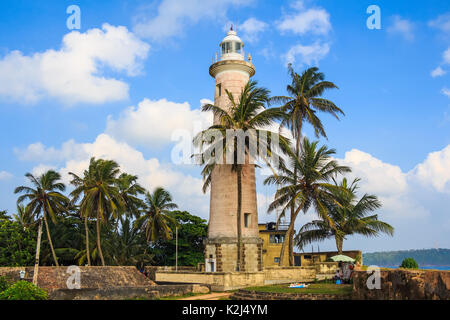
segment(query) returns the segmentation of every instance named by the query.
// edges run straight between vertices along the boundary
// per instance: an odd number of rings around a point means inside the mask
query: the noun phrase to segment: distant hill
[[[413,258],[417,261],[420,266],[425,266],[429,265],[436,266],[450,266],[450,249],[425,249],[421,250],[414,250],[392,251],[385,252],[365,253],[363,255],[363,261],[364,265],[393,266],[399,266],[404,259],[409,257]]]

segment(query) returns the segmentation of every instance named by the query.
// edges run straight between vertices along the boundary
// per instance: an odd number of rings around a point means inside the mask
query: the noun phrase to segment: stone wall
[[[243,290],[239,290],[230,297],[233,300],[350,300],[352,295],[323,294],[305,294],[277,293],[261,292],[257,291]]]
[[[119,287],[145,287],[155,285],[155,283],[147,278],[134,267],[84,267],[79,267],[80,271],[80,284],[82,289],[112,288]],[[72,274],[67,273],[69,267],[50,267],[40,266],[38,276],[38,286],[50,292],[57,289],[67,289],[67,281]],[[15,281],[19,280],[19,273],[22,269],[26,271],[25,279],[31,281],[33,277],[34,267],[13,267],[11,268],[0,268],[0,276],[5,276]]]
[[[135,287],[123,287],[101,288],[88,288],[76,290],[62,289],[53,290],[50,294],[50,299],[55,300],[123,300],[140,298],[153,299],[170,296],[182,296],[191,293],[209,293],[210,291],[209,286],[199,285],[161,285],[159,286]]]
[[[155,274],[155,281],[159,282],[176,283],[189,283],[206,284],[210,285],[212,290],[217,291],[226,291],[255,286],[260,286],[274,284],[292,283],[297,281],[304,282],[312,282],[316,276],[316,269],[313,267],[270,267],[261,272],[213,272],[197,272],[181,271],[177,272],[171,271],[157,271]]]
[[[264,277],[265,279],[264,284],[268,285],[273,284],[279,284],[297,282],[310,282],[314,280],[316,276],[316,269],[313,267],[269,267],[264,269]]]
[[[155,281],[160,282],[206,284],[210,286],[212,291],[226,291],[253,286],[264,285],[264,273],[260,272],[248,273],[250,272],[240,273],[224,273],[216,272],[212,273],[190,272],[181,272],[159,271],[156,274]]]
[[[367,281],[370,274],[365,271],[355,271],[353,278],[353,299],[366,300],[450,300],[450,271],[424,270],[388,269],[382,269],[380,272],[381,281],[380,282],[380,289],[374,289],[370,290],[367,285]]]

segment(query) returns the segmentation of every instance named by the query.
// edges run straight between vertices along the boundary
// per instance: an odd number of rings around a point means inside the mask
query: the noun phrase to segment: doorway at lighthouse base
[[[238,244],[236,238],[222,238],[220,239],[207,239],[205,249],[205,272],[237,272]],[[258,272],[263,270],[262,251],[263,241],[259,238],[243,238],[241,242],[241,261],[240,272]]]

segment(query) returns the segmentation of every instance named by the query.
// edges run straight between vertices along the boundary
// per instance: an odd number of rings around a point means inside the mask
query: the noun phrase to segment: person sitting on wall
[[[340,280],[341,278],[340,269],[337,269],[336,272],[335,277],[333,278],[336,282],[336,280]]]

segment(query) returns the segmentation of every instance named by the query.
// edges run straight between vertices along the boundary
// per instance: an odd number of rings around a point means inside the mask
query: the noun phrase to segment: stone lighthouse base
[[[237,272],[237,251],[238,246],[236,238],[217,238],[215,239],[209,239],[205,240],[205,272]],[[263,270],[262,255],[262,249],[263,241],[259,238],[242,238],[241,245],[241,261],[240,272],[259,272]]]

